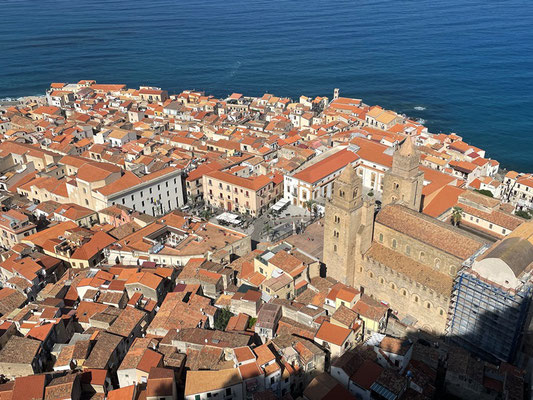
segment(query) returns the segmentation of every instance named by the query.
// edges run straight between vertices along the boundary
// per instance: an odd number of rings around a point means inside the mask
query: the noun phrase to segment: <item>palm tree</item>
[[[454,206],[452,210],[452,211],[451,219],[452,225],[457,226],[459,225],[462,219],[463,214],[463,210],[461,207],[455,206]]]
[[[270,238],[270,234],[272,230],[272,227],[267,223],[264,228],[265,233],[266,233],[268,241]]]
[[[311,216],[312,209],[313,210],[315,205],[315,201],[311,199],[309,199],[303,203],[304,208],[306,208],[309,212]]]

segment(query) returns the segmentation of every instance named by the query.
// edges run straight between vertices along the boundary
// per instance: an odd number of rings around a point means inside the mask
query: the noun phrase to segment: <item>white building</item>
[[[183,191],[181,170],[172,167],[168,167],[164,169],[141,177],[138,177],[131,172],[127,171],[117,180],[107,185],[95,190],[93,194],[97,211],[108,207],[112,205],[119,204],[147,214],[155,216],[164,214],[185,204]]]
[[[322,159],[303,169],[291,176],[286,174],[284,177],[284,198],[290,201],[290,204],[301,207],[305,207],[305,203],[310,200],[320,202],[322,202],[331,195],[334,180],[348,164],[356,165],[359,158],[354,152],[345,148],[337,152]]]
[[[103,130],[94,135],[94,143],[99,144],[104,144],[109,143],[113,147],[121,147],[128,142],[133,141],[137,139],[137,135],[135,131],[120,129],[116,128],[112,129]]]

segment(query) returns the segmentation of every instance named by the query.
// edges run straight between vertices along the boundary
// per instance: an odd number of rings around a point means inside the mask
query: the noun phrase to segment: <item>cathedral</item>
[[[420,213],[424,178],[419,168],[420,154],[413,142],[412,136],[408,136],[394,154],[392,168],[386,173],[383,184],[382,207],[377,213],[374,201],[363,197],[361,180],[353,166],[348,165],[337,179],[331,197],[326,204],[323,259],[329,276],[339,281],[352,286],[377,299],[387,302],[392,310],[398,312],[398,317],[411,322],[416,327],[439,335],[445,332],[454,278],[464,262],[483,248],[486,243],[481,239],[449,224]]]

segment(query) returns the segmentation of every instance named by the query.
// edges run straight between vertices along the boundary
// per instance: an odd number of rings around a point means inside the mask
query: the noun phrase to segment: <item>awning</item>
[[[234,224],[238,224],[241,222],[240,218],[236,215],[231,213],[225,212],[216,217],[216,219],[219,221],[224,221],[228,223]]]
[[[280,210],[291,202],[290,201],[289,199],[283,199],[285,198],[281,199],[272,206],[271,209],[275,211],[279,211]]]

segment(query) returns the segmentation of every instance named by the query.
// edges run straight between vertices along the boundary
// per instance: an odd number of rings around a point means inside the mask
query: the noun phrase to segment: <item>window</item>
[[[434,264],[434,265],[436,269],[440,269],[440,259],[438,258],[436,258]]]
[[[411,249],[410,251],[410,247],[408,244],[405,249],[405,253],[408,255],[410,255]]]
[[[382,244],[383,240],[383,235],[381,232],[379,235],[379,242],[381,242]]]
[[[419,255],[419,257],[420,261],[424,261],[425,259],[425,254],[422,250]]]
[[[426,304],[426,308],[429,309],[431,309],[431,305],[428,301]]]
[[[380,284],[384,284],[384,279],[382,278],[380,278],[379,282],[380,280]]]
[[[395,290],[396,289],[396,285],[393,283],[391,283],[390,286],[392,290]]]
[[[407,296],[407,292],[404,288],[402,291],[402,295],[405,296]]]
[[[397,243],[396,239],[393,239],[392,242],[392,248],[396,249],[397,245]]]
[[[337,245],[334,245],[334,252],[337,252]]]
[[[334,218],[335,223],[339,223],[340,221],[340,216],[339,218],[336,214]]]
[[[444,314],[444,310],[440,309],[439,312],[440,315],[442,316]]]
[[[419,299],[419,298],[416,294],[414,297],[414,302],[417,303],[418,303]]]
[[[456,273],[456,267],[454,266],[450,266],[450,273],[451,275],[455,275]]]
[[[393,186],[394,190],[398,190],[399,188],[399,184],[396,182],[394,182]]]

